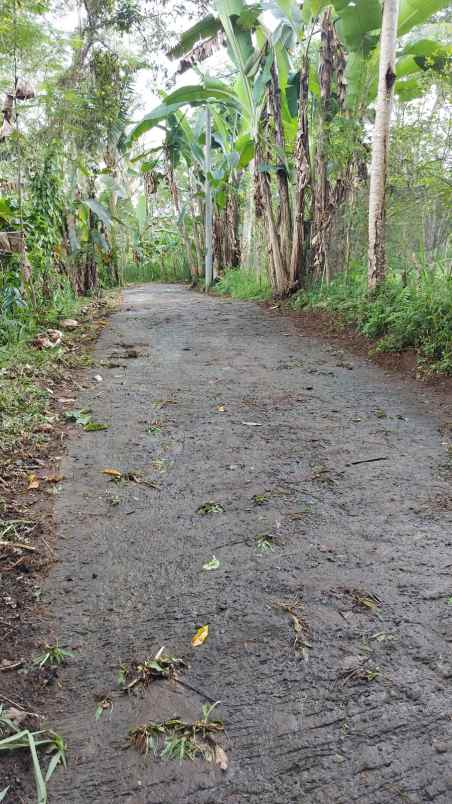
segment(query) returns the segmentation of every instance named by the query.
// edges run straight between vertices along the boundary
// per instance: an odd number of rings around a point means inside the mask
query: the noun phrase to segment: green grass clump
[[[434,372],[452,374],[452,277],[445,272],[423,271],[419,277],[411,273],[403,283],[401,276],[391,273],[385,282],[373,296],[368,295],[365,271],[358,269],[348,274],[340,274],[328,285],[319,286],[297,295],[291,303],[296,310],[305,307],[313,309],[322,309],[338,315],[345,324],[356,325],[358,332],[373,340],[377,340],[376,352],[397,351],[409,348],[416,348],[420,363]]]
[[[253,271],[242,269],[231,269],[226,271],[224,275],[214,287],[215,292],[223,295],[229,295],[235,299],[263,300],[271,298],[271,288],[266,275],[261,274],[257,274]]]

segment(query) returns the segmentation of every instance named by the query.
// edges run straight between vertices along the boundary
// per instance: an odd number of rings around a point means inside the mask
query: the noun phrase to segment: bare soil
[[[55,496],[56,561],[42,585],[37,616],[40,632],[72,648],[75,656],[39,694],[49,726],[65,736],[70,767],[55,774],[50,783],[50,802],[154,804],[392,804],[396,802],[449,804],[452,799],[452,631],[451,578],[452,512],[448,445],[452,400],[426,386],[401,377],[302,328],[295,320],[252,304],[202,296],[182,287],[151,285],[126,290],[123,305],[98,340],[94,358],[103,380],[81,391],[75,407],[93,409],[93,420],[109,424],[108,430],[80,434],[75,428],[61,465],[62,491]],[[202,704],[219,700],[226,733],[223,745],[230,763],[226,771],[204,761],[166,761],[126,748],[129,728],[177,715],[191,721],[200,717]],[[116,695],[119,664],[153,656],[161,646],[189,663],[183,682],[157,681],[135,695]],[[14,788],[8,802],[33,801],[32,787],[8,777]],[[96,721],[96,699],[109,695],[114,705]],[[202,646],[192,647],[191,636],[205,623],[210,633]],[[105,468],[128,473],[135,479],[113,483]],[[210,500],[225,510],[204,515],[197,510]],[[206,572],[201,566],[215,555],[220,568]]]

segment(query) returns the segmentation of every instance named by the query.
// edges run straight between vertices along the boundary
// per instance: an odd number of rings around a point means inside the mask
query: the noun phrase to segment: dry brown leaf
[[[63,475],[54,474],[52,475],[46,475],[45,480],[49,483],[55,484],[60,482],[64,479]]]
[[[228,766],[228,759],[227,755],[221,745],[215,744],[215,762],[223,771],[227,770]]]
[[[76,328],[79,326],[79,322],[77,320],[73,319],[64,319],[60,321],[60,326],[65,329],[69,329],[71,330]]]
[[[194,636],[193,636],[191,641],[193,646],[196,647],[202,645],[207,638],[209,629],[208,625],[204,625],[199,628]]]
[[[102,473],[111,477],[119,479],[122,477],[122,472],[116,469],[108,468],[103,470],[102,469]]]

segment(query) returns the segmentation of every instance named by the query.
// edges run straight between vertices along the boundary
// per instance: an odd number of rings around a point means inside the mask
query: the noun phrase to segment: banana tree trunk
[[[334,31],[332,24],[332,13],[329,7],[323,14],[321,26],[321,40],[319,73],[320,89],[320,109],[316,156],[316,174],[314,208],[314,230],[312,240],[314,275],[316,279],[329,278],[328,255],[328,233],[330,218],[330,190],[327,171],[328,147],[329,141],[328,128],[331,111],[331,95],[334,57],[333,52]]]
[[[205,286],[207,291],[213,280],[213,208],[212,189],[210,184],[209,175],[211,167],[211,114],[208,105],[206,108],[206,127],[205,150],[205,248]]]
[[[284,262],[284,271],[288,278],[292,244],[292,218],[288,177],[286,166],[282,161],[282,156],[285,152],[285,145],[281,111],[281,98],[278,75],[274,60],[271,69],[271,86],[269,96],[275,124],[275,140],[278,151],[278,164],[276,173],[279,199],[279,235],[281,255]]]
[[[180,219],[181,213],[179,194],[174,175],[173,167],[171,163],[171,157],[167,154],[167,178],[175,212],[177,219]],[[183,218],[180,224],[179,224],[185,249],[188,267],[193,277],[193,256],[191,243],[188,234],[186,224]]]
[[[378,90],[376,113],[373,135],[369,198],[369,238],[368,261],[368,288],[372,291],[384,280],[386,271],[385,236],[385,202],[389,147],[390,125],[395,79],[395,62],[399,0],[384,0],[382,25],[380,41],[380,56]]]
[[[308,75],[309,65],[307,55],[303,60],[300,78],[299,109],[297,138],[295,155],[297,178],[296,184],[295,215],[290,265],[290,281],[292,289],[305,284],[306,276],[306,254],[304,232],[305,220],[305,203],[306,189],[310,182],[310,168],[308,122]]]

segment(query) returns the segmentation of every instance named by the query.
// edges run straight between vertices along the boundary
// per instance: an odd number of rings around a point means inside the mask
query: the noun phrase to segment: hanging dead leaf
[[[34,490],[39,488],[40,486],[40,481],[36,475],[36,474],[33,473],[28,475],[28,490]]]
[[[107,468],[103,470],[102,469],[102,473],[109,476],[114,478],[119,479],[123,476],[122,475],[121,471],[116,469],[111,468]]]
[[[196,647],[202,645],[206,639],[208,635],[209,629],[208,625],[204,625],[199,628],[194,636],[193,636],[191,641],[193,646]]]

